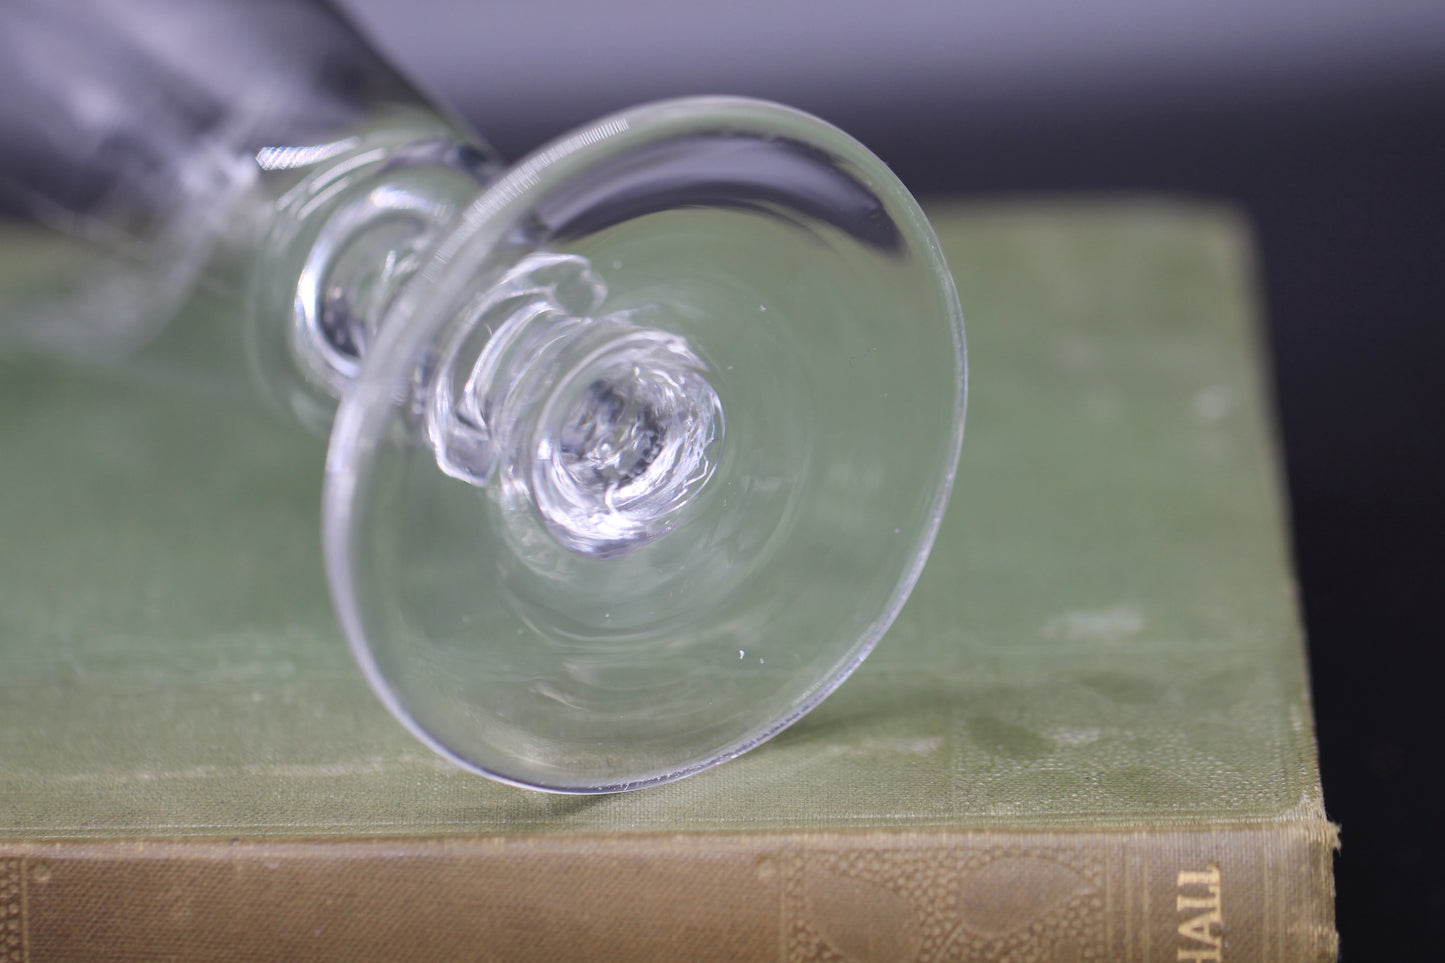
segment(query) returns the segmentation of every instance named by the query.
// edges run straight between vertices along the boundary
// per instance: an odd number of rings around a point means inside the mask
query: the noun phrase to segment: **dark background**
[[[1148,190],[1235,201],[1257,228],[1312,670],[1327,809],[1344,830],[1337,866],[1338,914],[1344,961],[1384,959],[1441,945],[1427,934],[1445,902],[1438,829],[1442,687],[1436,613],[1445,536],[1437,501],[1445,480],[1439,436],[1445,410],[1445,11],[1442,0],[1218,0],[1188,4],[1020,0],[1012,4],[750,0],[693,5],[637,0],[351,0],[346,4],[405,71],[461,110],[505,156],[514,159],[579,123],[644,100],[693,93],[739,93],[781,100],[819,114],[864,140],[917,194],[970,196]]]

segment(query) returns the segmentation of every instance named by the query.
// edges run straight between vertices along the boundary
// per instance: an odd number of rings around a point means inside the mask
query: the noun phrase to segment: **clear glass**
[[[943,516],[960,445],[966,381],[962,322],[951,277],[923,213],[886,166],[849,136],[809,115],[757,100],[697,98],[648,105],[603,119],[540,150],[504,174],[486,146],[424,103],[327,7],[301,0],[258,2],[20,2],[0,10],[0,81],[23,92],[0,109],[0,185],[9,224],[39,265],[23,288],[0,293],[0,336],[13,347],[112,361],[228,399],[248,391],[330,438],[323,512],[324,551],[334,604],[348,642],[378,696],[418,737],[458,764],[504,782],[558,792],[605,792],[669,781],[749,750],[798,718],[841,682],[885,632],[913,586]]]

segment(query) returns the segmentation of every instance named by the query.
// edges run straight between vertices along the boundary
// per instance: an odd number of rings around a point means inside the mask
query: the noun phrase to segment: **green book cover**
[[[1332,960],[1332,827],[1324,818],[1246,229],[1228,210],[1148,199],[932,207],[967,315],[971,374],[969,422],[953,502],[927,569],[899,620],[857,674],[810,716],[755,752],[681,782],[634,793],[582,798],[527,793],[458,771],[415,742],[374,700],[343,645],[327,602],[318,544],[322,446],[292,426],[214,407],[203,400],[40,365],[0,362],[0,959],[352,959],[683,958],[822,960]]]

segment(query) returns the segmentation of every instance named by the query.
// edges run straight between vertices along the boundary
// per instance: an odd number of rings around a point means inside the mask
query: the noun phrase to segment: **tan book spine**
[[[764,832],[454,838],[445,840],[206,840],[151,842],[72,841],[0,845],[0,959],[7,963],[112,960],[258,961],[546,960],[913,961],[975,960],[1224,963],[1327,961],[1336,958],[1331,864],[1336,830],[1321,819],[1145,830]]]

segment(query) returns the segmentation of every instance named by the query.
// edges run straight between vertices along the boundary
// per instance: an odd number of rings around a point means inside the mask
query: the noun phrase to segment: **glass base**
[[[332,433],[323,513],[332,593],[351,647],[381,699],[420,738],[458,764],[501,781],[555,792],[613,792],[676,779],[748,750],[805,714],[855,668],[892,622],[917,577],[943,516],[960,446],[965,392],[964,329],[950,274],[923,213],[886,166],[850,137],[811,116],[759,101],[710,97],[649,105],[608,118],[541,149],[477,197],[390,304],[356,382],[344,395]]]

